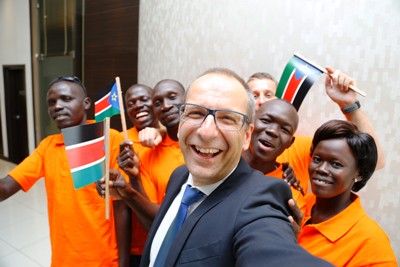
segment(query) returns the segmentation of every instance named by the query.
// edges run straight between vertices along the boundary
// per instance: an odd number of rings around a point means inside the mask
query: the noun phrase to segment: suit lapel
[[[158,229],[161,222],[169,208],[171,204],[180,190],[183,183],[187,182],[188,172],[187,167],[183,166],[178,168],[170,178],[166,191],[166,194],[162,204],[153,222],[147,238],[146,243],[145,249],[142,256],[142,261],[145,262],[144,265],[148,266],[150,259],[150,255],[151,245],[153,241],[155,234]]]
[[[241,159],[235,171],[219,186],[201,203],[185,221],[182,227],[179,231],[173,246],[166,260],[166,266],[174,266],[185,243],[194,227],[204,214],[205,214],[235,191],[236,188],[247,179],[251,170],[245,161]],[[188,171],[185,166],[186,172],[184,176],[187,180],[188,175]],[[185,180],[180,184],[182,185],[186,180]],[[174,198],[176,195],[174,193]]]

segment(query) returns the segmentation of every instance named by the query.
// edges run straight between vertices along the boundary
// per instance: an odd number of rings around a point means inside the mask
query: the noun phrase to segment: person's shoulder
[[[368,256],[369,253],[373,253],[377,260],[378,258],[382,261],[393,262],[397,261],[390,241],[388,236],[381,226],[374,220],[365,214],[357,223],[356,225],[352,227],[351,239],[353,244],[357,244],[361,247],[360,250],[360,256],[363,255]]]
[[[171,178],[175,176],[180,176],[186,174],[190,173],[189,172],[187,167],[184,164],[179,166],[172,172],[171,177]]]
[[[284,180],[280,179],[278,179],[275,177],[268,175],[266,175],[259,171],[254,169],[255,170],[251,173],[249,178],[253,180],[251,181],[257,181],[257,183],[271,185],[286,185],[287,187],[287,183]]]
[[[58,144],[58,143],[62,144],[63,142],[63,138],[61,133],[57,133],[59,134],[55,134],[49,135],[42,139],[39,144],[38,147],[43,146],[47,146],[51,144]]]
[[[291,145],[294,146],[298,146],[302,147],[304,146],[308,149],[309,149],[312,142],[312,138],[311,136],[295,135],[295,139],[293,144]]]
[[[261,194],[271,193],[278,196],[283,199],[287,199],[291,198],[291,191],[289,186],[284,180],[280,179],[270,176],[266,176],[261,172],[257,170],[252,170],[244,179],[240,186],[245,191],[251,192],[255,194],[257,192]]]
[[[360,219],[357,223],[355,229],[359,229],[357,231],[359,232],[360,236],[364,236],[368,239],[373,238],[382,238],[387,239],[387,236],[385,232],[379,224],[365,213]]]
[[[237,167],[237,168],[233,174],[231,175],[234,175],[238,177],[244,178],[245,180],[246,181],[251,179],[250,185],[246,182],[245,184],[249,186],[257,184],[272,185],[276,184],[281,185],[288,185],[282,179],[278,179],[275,177],[265,175],[260,171],[249,166],[247,162],[243,159],[242,158]]]

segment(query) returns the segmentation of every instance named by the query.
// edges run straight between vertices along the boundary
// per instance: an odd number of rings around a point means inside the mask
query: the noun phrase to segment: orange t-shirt
[[[303,189],[305,194],[308,194],[309,182],[308,165],[311,159],[310,154],[310,150],[312,142],[312,138],[304,136],[295,136],[295,140],[293,144],[280,155],[275,161],[282,163],[287,161],[293,169],[296,175],[296,177],[300,182],[300,184]]]
[[[112,205],[110,203],[110,220],[105,220],[105,200],[100,197],[96,190],[94,183],[77,190],[74,189],[62,134],[56,134],[47,137],[42,141],[32,154],[11,171],[8,175],[15,179],[21,186],[24,191],[28,191],[38,179],[44,177],[48,204],[48,212],[52,255],[51,266],[57,267],[118,266],[118,256]],[[119,151],[119,143],[123,140],[119,132],[111,129],[110,134],[110,168],[118,169],[117,158]]]
[[[139,138],[139,133],[135,127],[132,127],[127,131],[128,139],[133,142],[133,148],[135,152],[138,156],[140,158],[143,153],[148,150],[150,150],[153,148],[146,147],[141,144]]]
[[[161,204],[164,198],[167,185],[171,174],[177,167],[184,164],[184,161],[182,153],[180,149],[179,142],[174,141],[167,135],[161,143],[156,147],[144,154],[140,160],[140,172],[143,186],[150,200],[154,203]]]
[[[383,266],[388,267],[393,266],[398,266],[395,255],[386,234],[377,223],[368,216],[361,205],[360,198],[354,194],[356,198],[348,207],[338,214],[331,218],[321,223],[315,224],[305,224],[311,217],[311,210],[315,203],[315,195],[310,194],[305,198],[307,206],[298,241],[300,245],[312,254],[328,261],[337,266]]]
[[[135,213],[132,211],[132,229],[131,248],[130,253],[134,255],[141,255],[144,247],[147,236],[147,232],[142,225],[138,220]],[[147,151],[152,149],[148,147],[142,146],[139,140],[139,135],[137,130],[134,126],[127,131],[129,141],[133,141],[133,148],[140,160],[142,157],[142,155]]]
[[[305,205],[305,203],[303,195],[297,190],[290,186],[290,190],[291,188],[293,198],[296,202],[297,206],[301,209],[303,209]],[[279,167],[269,173],[265,174],[265,176],[269,176],[277,178],[283,179],[283,176],[284,172],[282,168],[282,164],[279,164]]]

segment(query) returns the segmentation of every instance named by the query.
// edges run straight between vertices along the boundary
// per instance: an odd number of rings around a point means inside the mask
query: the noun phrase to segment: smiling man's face
[[[266,102],[259,108],[256,114],[254,122],[254,130],[252,134],[251,143],[249,148],[254,158],[260,161],[265,161],[263,162],[274,160],[286,149],[294,142],[293,136],[298,126],[298,116],[297,112],[293,106],[283,100],[275,99]]]
[[[214,183],[226,177],[237,165],[240,159],[242,151],[248,147],[253,126],[246,123],[240,130],[221,130],[215,124],[213,115],[208,115],[201,125],[195,125],[181,121],[179,129],[179,140],[181,149],[184,156],[186,165],[193,176],[194,185],[205,185]],[[211,73],[203,76],[194,81],[189,89],[185,102],[202,106],[211,109],[219,109],[235,111],[247,115],[248,96],[243,86],[234,78],[221,74]]]
[[[179,84],[172,80],[166,80],[157,84],[153,90],[152,100],[153,104],[153,109],[155,114],[160,122],[167,128],[177,128],[179,124],[179,114],[178,109],[176,105],[183,101],[185,90]]]
[[[152,105],[152,91],[150,87],[139,85],[135,85],[130,87],[127,91],[125,95],[125,100],[126,110],[128,115],[130,119],[133,124],[137,129],[139,131],[147,127],[151,127],[155,125],[155,121],[157,121],[155,117]]]

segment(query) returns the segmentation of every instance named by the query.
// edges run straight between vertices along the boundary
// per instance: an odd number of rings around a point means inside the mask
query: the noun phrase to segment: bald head
[[[287,101],[282,99],[272,99],[272,100],[264,102],[260,107],[256,113],[256,120],[261,118],[266,115],[274,117],[282,121],[282,123],[289,125],[292,130],[293,135],[297,129],[299,121],[299,117],[297,111],[293,105]]]
[[[240,85],[244,89],[247,96],[247,105],[246,114],[248,117],[250,122],[253,122],[254,115],[255,109],[255,103],[252,92],[249,88],[246,82],[237,74],[233,71],[229,69],[223,68],[211,68],[200,75],[193,83],[206,76],[215,75],[220,76],[224,76],[232,79],[237,81]],[[187,89],[185,99],[189,92],[192,85],[190,85],[188,91]]]
[[[175,90],[183,95],[184,95],[185,91],[184,87],[179,81],[171,79],[163,79],[156,84],[153,90],[154,90],[154,93],[158,93],[160,90],[164,90],[167,88],[174,88]]]

